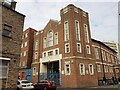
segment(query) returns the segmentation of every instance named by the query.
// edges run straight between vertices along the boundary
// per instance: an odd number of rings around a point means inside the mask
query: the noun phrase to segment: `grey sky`
[[[81,0],[79,2],[76,0],[72,0],[75,2],[71,2],[68,0],[65,2],[61,1],[63,0],[59,1],[52,0],[52,2],[50,2],[46,0],[43,2],[40,0],[31,0],[28,2],[23,1],[25,0],[17,0],[17,11],[22,13],[26,15],[24,27],[24,30],[28,28],[29,27],[31,27],[37,30],[40,30],[44,28],[47,24],[50,19],[60,20],[60,10],[65,7],[69,4],[71,4],[71,3],[89,13],[90,26],[92,37],[93,38],[102,41],[109,41],[107,40],[114,41],[118,41],[118,0],[114,0],[114,3],[113,0],[106,0],[106,2],[98,1],[96,2],[92,0],[90,3],[90,0],[83,0],[85,1]]]

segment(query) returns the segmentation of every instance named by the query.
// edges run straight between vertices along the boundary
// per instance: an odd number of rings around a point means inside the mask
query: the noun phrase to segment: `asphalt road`
[[[57,88],[57,90],[120,90],[117,88],[78,88],[80,89],[76,88],[77,89],[73,88],[65,88],[67,89],[61,88]]]

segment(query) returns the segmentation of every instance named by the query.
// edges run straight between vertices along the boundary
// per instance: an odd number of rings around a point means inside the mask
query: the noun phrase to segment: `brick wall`
[[[3,36],[2,37],[2,57],[8,57],[10,58],[9,67],[8,75],[8,79],[4,81],[4,79],[2,84],[3,85],[3,89],[6,84],[7,86],[5,87],[10,88],[15,88],[17,83],[16,84],[18,77],[18,67],[20,59],[21,44],[22,40],[22,35],[24,23],[24,18],[25,16],[11,9],[4,6],[2,6],[2,22],[3,26],[5,24],[11,25],[12,27],[11,36],[10,38]],[[4,82],[7,82],[7,84],[5,83]]]

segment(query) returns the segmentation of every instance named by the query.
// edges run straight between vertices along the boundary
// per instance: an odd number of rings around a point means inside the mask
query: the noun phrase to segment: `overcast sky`
[[[109,41],[107,40],[114,41],[118,42],[118,0],[106,0],[106,2],[104,2],[101,0],[95,2],[95,0],[79,0],[79,2],[76,0],[71,0],[73,2],[70,2],[70,0],[50,0],[51,1],[44,0],[44,2],[40,0],[29,0],[29,2],[28,2],[24,0],[15,0],[17,1],[17,5],[16,10],[21,13],[25,15],[26,15],[24,27],[24,31],[25,30],[30,27],[35,29],[38,30],[44,29],[45,25],[46,26],[50,19],[60,20],[60,10],[65,7],[69,4],[73,4],[78,7],[89,13],[90,26],[92,37],[93,38],[97,40],[104,41]]]

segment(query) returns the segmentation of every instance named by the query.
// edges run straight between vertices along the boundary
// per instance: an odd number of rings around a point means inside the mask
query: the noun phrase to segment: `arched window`
[[[79,64],[80,73],[81,75],[85,75],[85,65],[82,63]]]
[[[94,75],[94,68],[92,64],[89,64],[89,71],[90,75]]]
[[[53,46],[53,33],[54,32],[50,31],[48,33],[48,47]]]

